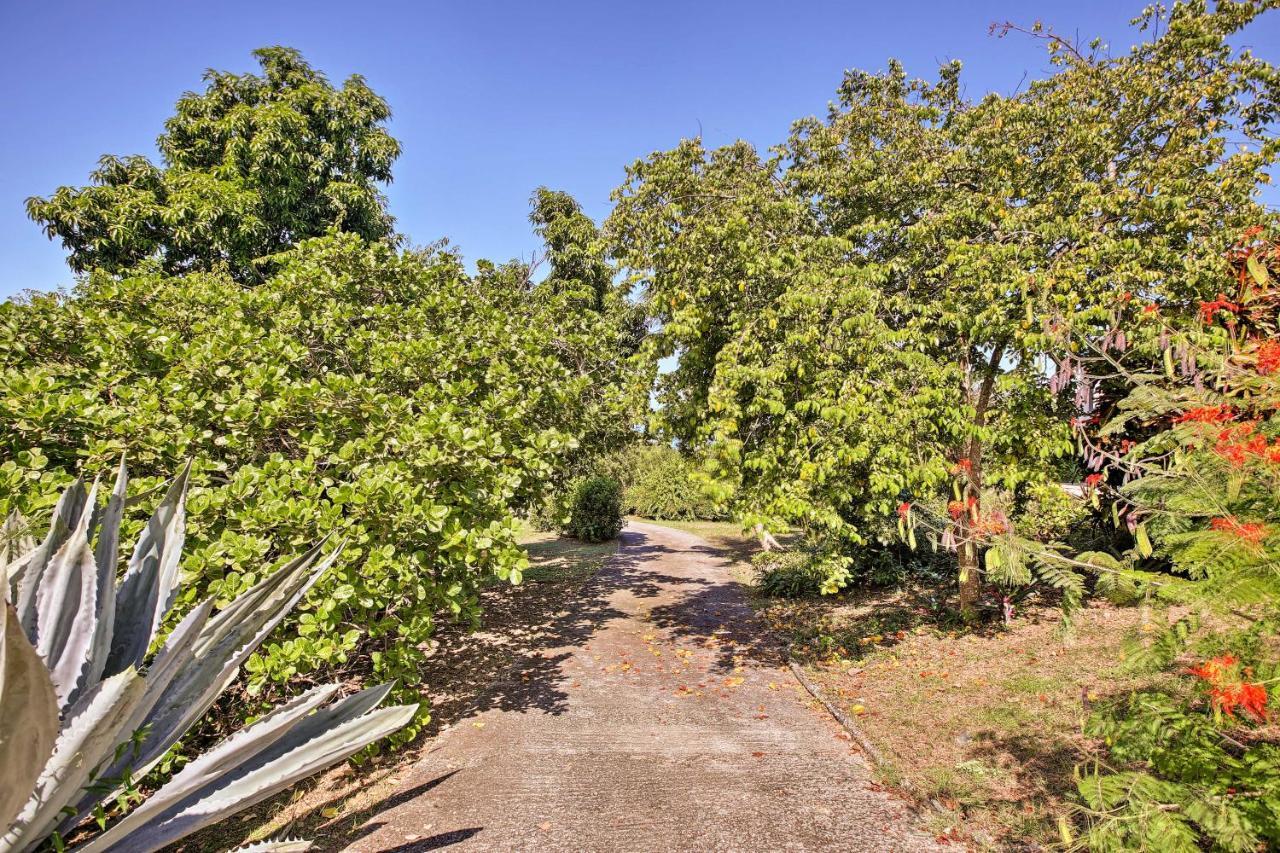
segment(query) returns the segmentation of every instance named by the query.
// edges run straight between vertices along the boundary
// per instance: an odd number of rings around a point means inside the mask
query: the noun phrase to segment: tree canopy
[[[696,139],[632,165],[607,226],[617,256],[646,291],[658,329],[646,346],[653,358],[679,354],[679,367],[659,379],[660,418],[670,432],[717,459],[743,518],[815,525],[856,543],[901,501],[955,487],[973,526],[988,525],[981,508],[983,486],[1011,487],[1056,475],[1055,459],[1073,451],[1070,422],[1087,403],[1088,387],[1076,383],[1059,332],[1101,336],[1115,302],[1134,292],[1182,305],[1217,292],[1229,243],[1246,227],[1270,217],[1255,195],[1280,150],[1269,129],[1280,103],[1280,78],[1272,67],[1229,43],[1262,9],[1260,4],[1186,4],[1175,8],[1164,31],[1117,58],[1044,33],[1057,73],[1015,95],[964,99],[958,62],[944,67],[935,83],[910,79],[896,63],[885,73],[849,72],[825,120],[806,119],[766,158],[742,142],[708,153]],[[977,591],[977,554],[963,529],[959,556],[970,605]]]
[[[271,47],[255,51],[262,75],[207,71],[205,92],[184,94],[157,141],[162,161],[158,166],[142,155],[103,156],[87,187],[59,187],[50,197],[28,199],[28,214],[68,249],[71,268],[81,272],[96,269],[119,274],[152,257],[167,275],[226,267],[237,280],[258,281],[265,272],[255,262],[286,249],[300,241],[332,231],[350,232],[369,240],[391,237],[393,223],[378,185],[392,180],[391,168],[401,149],[385,128],[391,109],[357,74],[336,89],[293,48]]]

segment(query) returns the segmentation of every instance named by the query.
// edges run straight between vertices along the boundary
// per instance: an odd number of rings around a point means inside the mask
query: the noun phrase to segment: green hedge
[[[18,508],[31,518],[47,512],[61,487],[78,472],[108,473],[126,453],[141,492],[193,459],[183,609],[207,594],[224,604],[319,534],[350,542],[339,562],[247,666],[249,690],[268,701],[299,673],[398,679],[403,698],[419,699],[417,666],[437,618],[474,618],[479,584],[488,575],[518,582],[527,560],[516,542],[512,509],[533,502],[583,430],[604,370],[586,371],[607,333],[595,312],[567,311],[554,294],[532,292],[492,268],[473,279],[448,252],[407,252],[345,235],[311,240],[281,258],[279,272],[260,285],[245,286],[222,274],[92,276],[69,295],[36,295],[0,306],[0,512]]]

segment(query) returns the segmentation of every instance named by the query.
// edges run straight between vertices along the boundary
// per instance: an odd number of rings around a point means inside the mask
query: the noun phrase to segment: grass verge
[[[862,592],[828,599],[791,602],[773,600],[762,609],[774,630],[794,640],[805,669],[832,702],[853,719],[885,759],[875,772],[879,781],[930,807],[929,826],[938,836],[983,849],[1052,844],[1058,839],[1057,818],[1068,811],[1075,787],[1072,768],[1089,757],[1094,746],[1081,735],[1081,725],[1094,706],[1152,683],[1151,676],[1131,676],[1120,667],[1122,636],[1140,622],[1139,610],[1096,603],[1077,613],[1071,631],[1065,631],[1059,611],[1051,607],[1034,607],[1005,625],[966,630],[948,628],[919,596],[902,590]]]

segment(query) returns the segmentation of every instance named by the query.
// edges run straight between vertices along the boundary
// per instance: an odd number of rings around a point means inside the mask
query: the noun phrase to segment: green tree
[[[1063,329],[1083,339],[1106,335],[1110,313],[1127,292],[1182,302],[1216,292],[1227,236],[1267,216],[1255,193],[1280,149],[1269,129],[1280,100],[1276,70],[1228,42],[1271,3],[1177,4],[1165,17],[1156,9],[1138,22],[1153,38],[1116,57],[1079,48],[1041,29],[1057,72],[1011,98],[992,94],[973,104],[961,96],[959,64],[945,66],[935,84],[911,79],[894,63],[886,74],[849,73],[826,118],[797,121],[789,140],[764,160],[743,142],[709,153],[695,140],[632,165],[607,227],[619,258],[645,288],[658,328],[647,348],[654,358],[679,354],[679,367],[659,380],[662,421],[677,437],[707,449],[736,487],[735,502],[745,521],[798,521],[856,543],[869,520],[889,515],[898,503],[955,489],[961,508],[946,539],[957,549],[961,609],[971,614],[977,602],[984,535],[1002,523],[983,510],[984,489],[1013,488],[1051,476],[1055,458],[1074,449],[1069,420],[1092,407],[1090,382],[1078,382]]]
[[[255,51],[262,75],[207,71],[205,92],[184,94],[158,140],[161,166],[142,156],[104,156],[87,187],[61,187],[48,198],[29,198],[26,209],[51,238],[61,238],[74,271],[101,269],[118,275],[148,258],[158,258],[164,272],[209,271],[224,265],[238,280],[259,280],[265,272],[253,263],[304,240],[336,229],[374,240],[392,236],[392,222],[377,184],[388,182],[400,145],[384,130],[390,107],[356,74],[336,89],[293,48],[271,47]]]
[[[597,226],[582,211],[576,200],[567,193],[541,187],[532,195],[530,219],[536,234],[543,239],[551,271],[542,284],[557,291],[575,293],[583,303],[597,311],[604,311],[606,297],[612,288],[613,271],[604,257]]]
[[[91,275],[69,295],[46,295],[0,304],[0,514],[16,508],[32,519],[45,516],[60,489],[77,473],[109,472],[125,453],[141,494],[192,458],[185,569],[190,574],[177,613],[209,595],[222,606],[302,545],[326,533],[348,542],[342,556],[283,627],[287,637],[268,641],[247,664],[249,689],[270,700],[297,678],[367,676],[399,681],[400,696],[420,700],[418,667],[438,619],[476,620],[479,587],[493,578],[519,582],[526,556],[516,543],[515,509],[534,501],[599,411],[594,404],[598,374],[589,360],[600,338],[580,315],[495,281],[466,275],[457,256],[436,250],[409,253],[349,234],[310,239],[283,256],[277,272],[248,289],[225,273]],[[257,705],[241,701],[237,713],[252,713]]]

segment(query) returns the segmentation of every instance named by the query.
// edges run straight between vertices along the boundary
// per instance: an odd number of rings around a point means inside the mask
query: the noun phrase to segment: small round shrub
[[[602,476],[592,476],[581,480],[574,484],[571,491],[569,519],[567,530],[569,535],[587,542],[603,542],[614,538],[625,525],[621,513],[621,488],[615,479]]]

